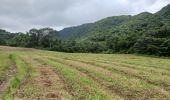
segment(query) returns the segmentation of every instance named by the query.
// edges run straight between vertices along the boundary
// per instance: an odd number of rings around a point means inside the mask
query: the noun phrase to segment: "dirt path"
[[[15,100],[23,99],[34,100],[66,100],[71,98],[71,96],[63,89],[64,87],[62,82],[58,75],[49,67],[51,66],[48,66],[44,65],[39,67],[35,70],[40,74],[38,76],[28,79],[26,83],[21,84],[21,86],[18,92],[16,98],[15,96]]]
[[[2,98],[3,94],[10,84],[10,82],[13,78],[16,73],[16,67],[14,66],[12,66],[11,69],[9,69],[8,73],[5,75],[7,76],[5,81],[3,81],[0,85],[0,100]]]

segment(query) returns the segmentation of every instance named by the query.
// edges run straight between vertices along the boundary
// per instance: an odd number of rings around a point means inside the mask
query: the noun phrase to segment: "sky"
[[[60,30],[66,27],[81,25],[81,24],[94,22],[103,18],[111,16],[128,15],[134,15],[143,12],[147,11],[148,12],[154,13],[158,11],[163,7],[170,3],[170,0],[0,0],[0,29],[6,29],[7,31],[14,32],[23,32],[28,31],[33,28],[38,28],[49,27],[53,28],[57,30]]]

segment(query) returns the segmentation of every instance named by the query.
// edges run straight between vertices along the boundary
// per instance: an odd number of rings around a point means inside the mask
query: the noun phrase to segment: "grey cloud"
[[[149,11],[153,13],[159,10],[164,6],[170,3],[170,0],[0,0],[0,28],[9,29],[7,30],[14,31],[27,31],[31,28],[36,27],[34,28],[47,27],[52,27],[56,29],[60,29],[67,26],[73,26],[96,21],[105,17],[131,14],[136,14],[145,11]]]

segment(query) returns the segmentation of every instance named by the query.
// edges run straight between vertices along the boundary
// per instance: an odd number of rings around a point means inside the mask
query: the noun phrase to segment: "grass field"
[[[125,100],[145,100],[149,99],[154,100],[170,100],[170,58],[149,57],[145,56],[134,55],[126,54],[98,54],[76,53],[64,53],[23,48],[19,48],[5,47],[1,46],[0,49],[0,97],[5,100]]]

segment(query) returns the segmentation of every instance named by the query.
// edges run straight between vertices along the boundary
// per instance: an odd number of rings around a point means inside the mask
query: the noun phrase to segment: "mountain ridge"
[[[9,33],[4,30],[0,30],[0,45],[14,46],[27,47],[44,49],[57,51],[74,53],[75,52],[79,52],[102,53],[133,53],[153,55],[162,56],[170,56],[170,5],[166,6],[159,11],[153,14],[148,12],[144,12],[133,16],[128,15],[116,16],[108,17],[93,23],[84,24],[79,26],[75,26],[70,28],[66,28],[59,32],[54,30],[50,28],[36,29],[32,29],[28,32],[26,34],[22,33],[18,33],[14,34]],[[62,32],[62,37],[61,35]]]
[[[148,12],[143,12],[139,14],[133,16],[129,15],[114,16],[108,17],[93,23],[89,23],[91,24],[89,26],[85,24],[79,26],[69,27],[64,29],[60,31],[59,32],[61,39],[67,40],[69,39],[76,40],[80,40],[82,38],[90,36],[89,35],[89,34],[93,35],[95,31],[96,32],[100,33],[104,31],[110,31],[112,27],[113,28],[125,25],[126,22],[127,24],[126,25],[130,25],[134,26],[139,23],[143,23],[143,26],[145,22],[146,24],[148,20],[150,22],[157,20],[163,19],[164,18],[159,18],[159,15],[162,16],[167,19],[170,18],[169,16],[170,14],[170,4],[168,4],[168,5],[164,7],[159,11],[153,14]],[[168,13],[168,17],[167,15]],[[136,20],[136,24],[135,22]],[[166,21],[165,23],[167,23]],[[150,26],[152,26],[151,24]],[[169,20],[168,21],[169,23]]]

